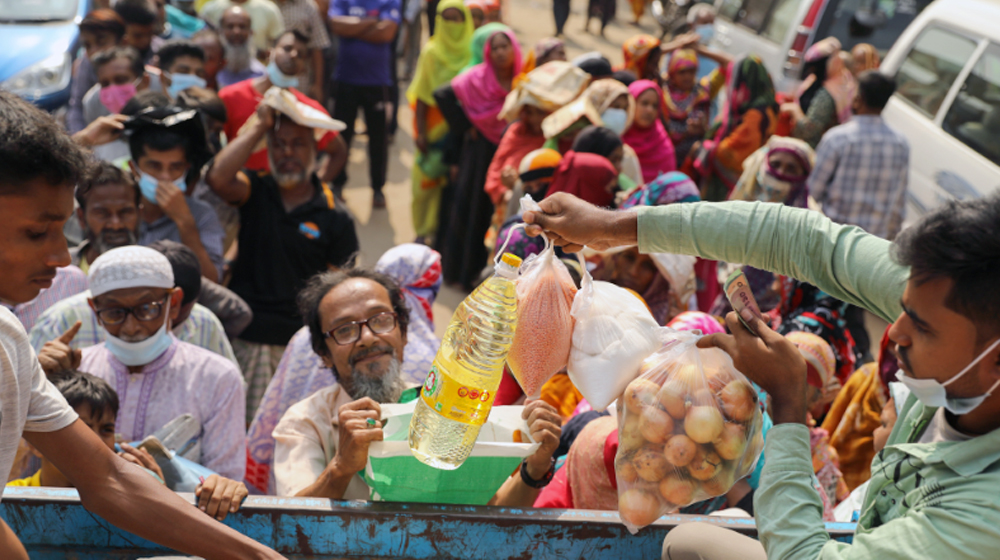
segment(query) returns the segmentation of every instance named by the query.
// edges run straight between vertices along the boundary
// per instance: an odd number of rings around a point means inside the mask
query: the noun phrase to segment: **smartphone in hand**
[[[765,320],[754,297],[746,277],[741,270],[735,270],[727,279],[724,286],[725,294],[733,309],[737,314],[741,322],[755,337],[760,335],[752,329],[743,318],[743,309],[749,309],[754,316],[758,317],[761,321]]]

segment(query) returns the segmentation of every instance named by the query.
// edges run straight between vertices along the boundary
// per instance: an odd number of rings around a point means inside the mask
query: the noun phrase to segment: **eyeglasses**
[[[375,334],[384,334],[390,332],[396,327],[397,315],[392,312],[382,312],[371,317],[365,320],[350,322],[339,326],[324,333],[326,338],[333,338],[336,343],[342,345],[352,344],[359,340],[361,335],[361,328],[366,325]]]
[[[130,313],[139,321],[152,321],[156,319],[161,315],[163,306],[170,296],[165,296],[162,300],[146,303],[131,307],[120,307],[108,308],[94,311],[105,325],[116,325],[124,322]]]

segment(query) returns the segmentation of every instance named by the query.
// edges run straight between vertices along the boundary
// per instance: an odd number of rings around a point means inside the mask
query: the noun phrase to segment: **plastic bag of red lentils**
[[[572,303],[577,289],[566,267],[556,256],[551,242],[546,237],[546,247],[542,252],[529,258],[521,268],[521,275],[517,284],[518,306],[518,321],[512,345],[507,358],[507,363],[524,392],[528,397],[538,397],[542,386],[548,379],[566,367],[571,349],[574,320],[571,314]],[[522,212],[528,210],[541,211],[537,204],[527,196],[521,200]]]

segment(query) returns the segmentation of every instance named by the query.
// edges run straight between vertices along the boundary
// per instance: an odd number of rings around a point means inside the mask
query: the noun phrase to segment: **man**
[[[370,491],[358,473],[366,467],[369,443],[383,439],[382,426],[368,424],[368,419],[378,421],[381,417],[380,404],[412,401],[419,397],[419,387],[407,389],[401,372],[409,315],[401,290],[391,278],[377,272],[357,268],[323,273],[313,278],[300,296],[301,310],[310,332],[313,349],[333,373],[337,383],[315,393],[289,409],[274,430],[275,444],[274,475],[278,495],[322,497],[334,499],[368,499]],[[531,506],[554,467],[552,456],[559,443],[561,419],[555,409],[543,401],[533,401],[526,406],[522,416],[529,422],[532,437],[543,444],[521,465],[522,472],[509,478],[491,502],[496,505]],[[526,479],[542,485],[528,486]]]
[[[228,478],[242,479],[245,471],[244,395],[241,375],[234,364],[214,353],[176,339],[170,331],[172,322],[178,318],[184,303],[183,289],[176,288],[171,264],[164,255],[151,248],[127,245],[104,253],[91,265],[88,277],[92,298],[88,302],[104,331],[105,343],[82,349],[78,368],[93,374],[116,386],[124,405],[118,420],[119,431],[127,442],[142,440],[183,414],[191,414],[202,427],[202,434],[198,442],[185,456]]]
[[[139,52],[144,64],[151,63],[156,52],[163,43],[163,39],[157,37],[155,31],[158,20],[156,12],[149,0],[120,0],[113,6],[115,10],[125,23],[125,34],[123,40],[125,45],[133,47]]]
[[[297,100],[328,116],[326,111],[319,103],[300,92],[295,86],[298,82],[298,77],[304,70],[308,54],[308,39],[296,31],[288,31],[280,36],[271,55],[271,62],[265,75],[249,80],[242,81],[225,88],[218,93],[225,104],[228,117],[224,131],[230,142],[236,139],[247,120],[253,115],[267,90],[275,86],[287,89],[294,94]],[[339,174],[346,164],[348,152],[344,139],[334,131],[327,131],[315,146],[326,155],[321,164],[319,174],[322,181],[329,183]],[[263,148],[254,152],[244,166],[251,171],[270,171],[267,148]]]
[[[220,17],[221,41],[225,51],[225,64],[218,74],[219,87],[223,88],[235,83],[265,75],[268,69],[257,59],[256,49],[250,39],[252,32],[252,24],[250,15],[241,7],[237,5],[226,9]]]
[[[139,192],[130,176],[110,164],[103,163],[77,189],[78,215],[87,238],[81,246],[70,252],[73,263],[85,268],[103,253],[118,247],[136,244],[139,216]],[[185,291],[185,300],[174,326],[174,333],[179,339],[212,351],[235,362],[235,357],[222,324],[216,314],[194,301],[205,300],[219,310],[218,315],[231,323],[242,322],[244,329],[252,317],[247,305],[226,289],[202,278],[197,258],[189,248],[167,241],[160,241],[152,245],[166,255],[172,266],[177,285]],[[52,304],[39,316],[30,332],[31,345],[39,352],[47,342],[57,339],[79,321],[82,325],[68,346],[75,350],[104,342],[104,333],[86,301],[91,297],[84,278],[83,288],[74,295]],[[58,288],[62,271],[77,269],[75,267],[60,268],[53,285],[41,295]]]
[[[265,61],[276,41],[285,30],[280,10],[270,0],[212,0],[201,9],[199,14],[203,19],[217,28],[219,27],[222,13],[232,6],[239,6],[249,15],[252,21],[252,37],[258,56]]]
[[[219,34],[214,30],[205,28],[192,35],[191,40],[203,50],[205,58],[204,67],[206,87],[216,91],[221,87],[217,79],[219,72],[225,67],[226,63],[225,50]]]
[[[205,75],[205,54],[201,48],[190,40],[176,39],[164,43],[158,52],[158,67],[161,71],[160,80],[163,92],[167,94],[172,100],[176,100],[180,92],[190,87],[204,88],[206,84]]]
[[[341,267],[350,263],[359,247],[352,216],[336,205],[332,191],[316,174],[316,152],[315,131],[261,103],[256,124],[246,133],[235,138],[216,157],[206,176],[208,184],[220,198],[240,208],[239,254],[232,268],[233,274],[230,288],[250,304],[255,319],[233,345],[248,383],[248,424],[288,342],[301,325],[295,301],[296,295],[310,277],[331,267]],[[241,170],[254,148],[265,136],[273,174]],[[343,126],[330,119],[329,126]]]
[[[160,239],[169,239],[188,245],[198,256],[203,275],[214,281],[220,281],[223,264],[222,244],[224,232],[216,214],[210,206],[187,195],[196,181],[190,176],[199,177],[201,166],[207,158],[206,135],[198,112],[172,107],[142,111],[125,125],[133,131],[128,140],[131,158],[129,165],[138,182],[143,201],[141,213],[139,244],[146,245]]]
[[[108,9],[96,9],[86,15],[80,23],[80,39],[86,55],[78,57],[71,80],[70,93],[66,115],[66,127],[71,134],[81,130],[87,125],[83,118],[82,98],[98,80],[90,60],[99,53],[120,44],[125,33],[125,23],[117,13]]]
[[[139,52],[135,48],[119,46],[103,51],[95,56],[92,63],[98,81],[83,97],[83,125],[88,126],[101,117],[121,113],[124,107],[137,93],[148,89],[150,83]],[[100,151],[106,146],[95,146],[95,153],[99,158],[109,161],[124,154],[117,148],[113,154]]]
[[[354,133],[354,127],[359,107],[363,109],[368,138],[369,171],[374,208],[385,208],[385,199],[382,189],[386,180],[388,152],[387,137],[387,107],[390,102],[390,90],[393,86],[393,66],[395,62],[391,45],[400,21],[400,0],[334,0],[330,3],[329,14],[332,32],[340,38],[337,62],[333,79],[333,117],[347,124],[344,141],[349,148]],[[338,190],[342,189],[348,178],[342,171],[335,181]]]
[[[309,96],[316,101],[322,101],[323,84],[325,80],[323,50],[331,44],[324,21],[318,10],[314,0],[275,0],[282,14],[285,29],[298,31],[309,38],[310,62],[307,69],[300,77]]]
[[[896,377],[912,390],[886,446],[872,462],[872,479],[852,545],[831,541],[823,526],[821,501],[812,486],[813,470],[806,416],[806,364],[794,346],[750,313],[743,317],[761,337],[755,337],[730,313],[726,322],[733,335],[713,335],[702,340],[701,347],[720,347],[733,357],[736,368],[769,393],[774,427],[769,431],[764,452],[767,458],[754,499],[759,542],[722,530],[691,524],[672,530],[664,543],[664,558],[878,559],[929,558],[967,559],[992,557],[1000,544],[1000,513],[992,496],[1000,480],[1000,322],[1000,301],[993,291],[1000,268],[1000,197],[947,204],[904,231],[893,243],[850,226],[837,225],[815,212],[764,203],[700,203],[615,212],[600,210],[567,195],[558,194],[540,203],[543,213],[527,212],[525,219],[533,233],[547,229],[555,243],[574,251],[584,245],[599,249],[638,243],[640,251],[686,254],[746,264],[809,282],[832,296],[863,307],[894,323],[888,334],[903,367]]]
[[[87,510],[126,530],[188,554],[214,558],[282,558],[277,553],[207,518],[142,471],[113,454],[83,422],[46,378],[19,325],[7,309],[0,309],[0,386],[0,412],[4,413],[0,430],[0,473],[8,473],[21,435],[56,466],[77,489]],[[57,268],[70,264],[62,227],[73,211],[72,187],[88,165],[86,154],[61,130],[53,118],[14,95],[0,91],[0,159],[0,239],[5,240],[0,246],[0,300],[16,304],[31,300],[51,282]],[[0,521],[0,558],[18,560],[29,558],[22,545],[7,525]],[[155,510],[158,523],[149,523],[150,512]]]

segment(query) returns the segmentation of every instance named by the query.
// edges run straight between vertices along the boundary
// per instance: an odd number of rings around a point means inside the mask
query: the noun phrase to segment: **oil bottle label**
[[[425,380],[421,396],[425,404],[446,418],[471,425],[480,425],[484,424],[489,414],[495,394],[478,388],[464,386],[440,371],[435,364],[430,370]]]

